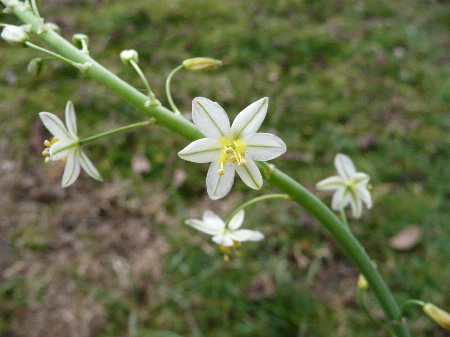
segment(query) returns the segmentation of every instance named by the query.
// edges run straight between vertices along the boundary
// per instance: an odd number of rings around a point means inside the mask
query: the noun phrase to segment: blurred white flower
[[[268,105],[268,98],[263,98],[253,103],[238,114],[231,126],[227,114],[219,104],[202,97],[198,97],[193,100],[192,109],[192,115],[193,121],[205,138],[194,141],[178,153],[181,158],[188,161],[199,163],[211,162],[207,175],[206,182],[208,194],[212,200],[223,198],[230,190],[234,181],[236,171],[246,185],[254,189],[260,189],[264,181],[255,161],[267,161],[282,155],[286,150],[286,144],[279,138],[269,133],[256,133],[266,116]]]
[[[371,195],[367,186],[370,178],[366,173],[357,172],[351,159],[347,156],[343,154],[337,154],[334,161],[334,164],[339,175],[334,176],[324,179],[316,184],[316,188],[319,190],[335,190],[332,200],[332,210],[340,210],[349,205],[351,206],[353,217],[358,218],[362,215],[362,202],[364,202],[369,210],[372,206],[372,200]]]
[[[89,159],[81,149],[80,143],[77,134],[76,114],[72,102],[68,101],[65,111],[66,125],[55,115],[49,112],[40,112],[39,115],[46,128],[51,132],[54,137],[51,141],[46,140],[43,144],[47,147],[42,153],[46,158],[45,162],[61,160],[66,162],[61,186],[64,188],[69,186],[75,182],[79,175],[81,166],[93,179],[101,181],[102,177]]]
[[[3,29],[1,34],[0,35],[5,41],[11,44],[22,46],[25,46],[25,42],[29,41],[29,37],[25,30],[26,30],[25,27],[16,26],[12,25],[6,25]]]
[[[187,220],[186,224],[200,231],[213,236],[212,240],[216,243],[224,247],[229,247],[238,246],[240,242],[247,241],[260,241],[264,239],[264,235],[258,231],[244,229],[240,229],[244,219],[244,211],[242,210],[234,215],[227,224],[218,216],[208,209],[204,214],[202,220],[192,219]]]

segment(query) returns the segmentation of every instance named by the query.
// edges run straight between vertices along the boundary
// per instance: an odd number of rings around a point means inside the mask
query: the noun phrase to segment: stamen
[[[48,157],[49,155],[49,151],[50,150],[46,149],[42,151],[42,156]]]
[[[222,168],[217,171],[218,175],[223,175],[225,172],[226,171]]]
[[[45,140],[44,142],[44,146],[46,147],[50,147],[52,145],[50,141],[49,140]]]
[[[246,166],[247,163],[245,159],[243,158],[241,158],[239,164],[239,165],[244,166]]]
[[[50,157],[46,157],[45,159],[45,163],[49,163],[50,159]]]

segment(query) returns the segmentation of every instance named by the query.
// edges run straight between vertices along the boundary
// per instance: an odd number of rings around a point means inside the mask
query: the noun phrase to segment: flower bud
[[[184,60],[182,64],[186,70],[195,71],[209,70],[213,70],[222,66],[222,61],[220,60],[210,58],[200,57],[195,57],[197,58],[192,58]]]
[[[449,313],[430,303],[426,303],[422,308],[425,313],[436,323],[442,327],[447,330],[450,330],[450,313]]]
[[[28,35],[22,27],[20,27],[12,25],[7,25],[2,31],[1,36],[5,41],[9,43],[14,45],[25,46],[25,42],[29,41],[29,37]]]
[[[72,38],[72,41],[75,45],[76,46],[84,52],[88,52],[87,47],[89,40],[88,36],[84,34],[76,33],[78,34],[74,34]]]
[[[363,290],[364,291],[368,289],[369,287],[369,285],[365,277],[361,274],[360,273],[357,284],[359,290]]]
[[[28,64],[27,68],[27,72],[35,76],[39,76],[42,71],[44,68],[44,60],[41,58],[33,58]]]
[[[60,27],[56,24],[52,22],[47,22],[46,25],[47,28],[57,33],[60,33],[61,31]]]
[[[138,63],[138,54],[136,50],[132,49],[128,50],[123,50],[120,54],[121,61],[126,65],[130,65],[130,61],[132,60],[137,63]]]

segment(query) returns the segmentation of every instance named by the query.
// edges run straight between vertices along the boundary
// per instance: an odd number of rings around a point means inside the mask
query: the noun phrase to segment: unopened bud
[[[366,290],[369,288],[369,285],[364,275],[360,274],[358,280],[358,284],[357,282],[358,289],[365,291]]]
[[[126,65],[130,65],[130,61],[132,60],[137,63],[138,63],[138,54],[136,50],[132,49],[128,50],[123,50],[120,54],[121,61]]]
[[[2,31],[1,36],[5,41],[9,43],[14,45],[25,46],[25,42],[29,41],[29,37],[28,35],[22,27],[11,25],[7,25]]]
[[[222,66],[222,61],[216,59],[201,57],[195,57],[197,58],[192,58],[184,60],[182,64],[186,70],[195,71],[199,71],[206,70],[204,71],[213,70]]]
[[[430,303],[426,303],[422,308],[425,313],[436,323],[442,327],[447,330],[450,330],[450,313]]]
[[[88,53],[88,48],[87,48],[89,40],[88,36],[84,34],[76,33],[78,34],[74,34],[72,38],[72,42],[73,42],[77,48],[81,49],[82,52]]]
[[[56,24],[52,22],[46,22],[45,24],[47,28],[48,29],[49,29],[57,33],[60,33],[61,31],[60,27]]]
[[[42,58],[33,58],[28,64],[27,69],[28,73],[29,73],[35,76],[39,76],[42,71],[44,67],[44,62]]]

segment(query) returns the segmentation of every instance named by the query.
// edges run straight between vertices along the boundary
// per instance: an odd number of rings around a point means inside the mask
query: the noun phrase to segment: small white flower
[[[253,103],[238,114],[231,126],[227,114],[219,104],[202,97],[198,97],[193,100],[192,109],[192,115],[193,121],[205,138],[194,141],[177,154],[186,161],[201,163],[211,162],[207,175],[206,182],[208,194],[212,200],[223,198],[230,190],[234,181],[236,171],[245,184],[254,189],[260,189],[263,182],[262,176],[254,160],[267,161],[282,155],[286,150],[286,144],[279,138],[269,133],[256,133],[266,116],[268,105],[268,98],[263,98]]]
[[[216,243],[224,247],[231,247],[239,245],[240,242],[247,241],[260,241],[264,239],[264,235],[258,231],[244,229],[240,229],[244,219],[244,211],[242,210],[235,214],[227,225],[221,218],[208,209],[204,214],[202,220],[192,219],[187,220],[186,224],[200,231],[213,236],[212,240]]]
[[[66,163],[61,186],[64,188],[69,186],[75,182],[79,175],[81,167],[93,178],[102,182],[102,177],[89,159],[82,150],[79,141],[77,134],[76,114],[72,102],[68,101],[65,111],[66,125],[55,115],[49,112],[40,112],[39,115],[46,128],[53,134],[54,138],[50,141],[46,140],[43,144],[47,147],[42,153],[46,158],[45,162],[61,160],[66,161]]]
[[[319,190],[335,190],[332,200],[332,210],[339,210],[344,208],[350,204],[353,217],[358,218],[362,215],[362,202],[364,202],[369,210],[372,206],[372,199],[367,186],[370,178],[367,174],[361,172],[357,172],[351,159],[347,156],[343,154],[337,154],[334,161],[334,164],[339,175],[334,176],[324,179],[316,184],[316,188]]]
[[[24,28],[25,27],[21,27],[12,25],[7,25],[2,31],[1,36],[5,41],[11,44],[22,46],[25,46],[25,42],[29,41],[29,37]]]

